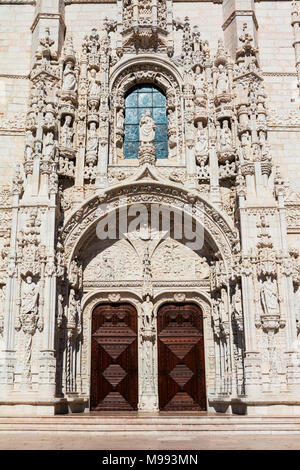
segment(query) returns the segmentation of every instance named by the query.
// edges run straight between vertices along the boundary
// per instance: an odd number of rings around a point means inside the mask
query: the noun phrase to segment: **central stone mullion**
[[[158,378],[157,355],[157,324],[154,312],[153,304],[148,297],[140,306],[138,319],[139,355],[139,397],[138,410],[148,412],[158,411]]]

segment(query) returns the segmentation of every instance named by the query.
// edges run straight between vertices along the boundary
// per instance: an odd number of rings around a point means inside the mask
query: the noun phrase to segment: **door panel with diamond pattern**
[[[96,308],[93,313],[92,328],[92,349],[91,372],[91,410],[97,411],[104,410],[110,411],[125,410],[136,410],[138,399],[138,367],[137,344],[137,314],[135,309],[130,305],[114,304],[116,305],[102,305]]]
[[[203,318],[201,310],[194,304],[169,304],[164,306],[159,310],[158,317],[158,345],[159,401],[161,410],[169,411],[192,410],[199,411],[206,410],[206,398],[204,353],[203,330]]]

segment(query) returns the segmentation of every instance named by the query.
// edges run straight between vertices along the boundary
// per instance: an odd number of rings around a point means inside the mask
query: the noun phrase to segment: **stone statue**
[[[154,305],[153,304],[150,300],[150,296],[147,296],[146,301],[143,302],[142,307],[142,323],[144,330],[149,330],[153,329],[153,319],[154,321],[153,309]]]
[[[246,132],[241,135],[241,139],[242,153],[244,161],[251,161],[252,159],[252,152],[251,141],[249,131]]]
[[[89,92],[90,96],[98,96],[100,91],[99,84],[99,83],[96,78],[96,75],[97,73],[95,69],[91,69],[90,71],[90,75],[91,77],[89,83]]]
[[[216,84],[217,94],[229,93],[228,92],[228,79],[224,65],[220,64],[218,67],[218,74]]]
[[[76,92],[77,90],[77,80],[76,75],[74,71],[74,65],[72,61],[67,61],[66,64],[65,69],[63,73],[63,81],[62,90],[65,91],[69,91]]]
[[[88,132],[87,147],[88,152],[93,152],[97,153],[98,149],[98,135],[95,121],[90,124],[90,128]]]
[[[140,122],[140,142],[142,145],[145,144],[153,143],[155,138],[155,125],[154,121],[151,117],[150,110],[146,110],[144,114],[142,116]]]
[[[55,147],[54,137],[53,132],[48,132],[45,138],[44,145],[44,155],[47,159],[52,160],[54,159]]]
[[[72,141],[74,132],[72,126],[72,116],[68,114],[65,118],[65,121],[61,129],[61,135],[62,145],[66,147],[67,148],[72,148]]]
[[[199,121],[197,125],[197,131],[195,149],[195,153],[196,157],[201,156],[206,156],[208,151],[208,142],[207,129],[203,127],[203,125],[202,121]]]
[[[232,148],[232,134],[230,129],[229,126],[228,120],[225,120],[223,123],[223,127],[221,131],[221,144],[222,150],[227,150]]]
[[[277,290],[276,285],[274,281],[272,281],[270,276],[268,276],[266,281],[264,281],[262,285],[260,294],[261,298],[261,300],[264,312],[267,315],[279,315],[279,306]]]
[[[38,304],[38,300],[39,294],[38,289],[36,285],[33,281],[31,276],[27,276],[25,283],[23,286],[22,295],[22,302],[21,309],[22,315],[35,315],[37,314]]]
[[[195,72],[194,84],[195,90],[196,95],[202,94],[204,91],[205,83],[203,75],[199,66],[197,66]]]
[[[119,130],[123,130],[124,128],[124,113],[123,109],[120,109],[117,114],[116,125],[117,123],[117,129]]]
[[[32,160],[32,157],[34,145],[34,140],[33,135],[31,131],[27,131],[26,133],[25,146],[25,153],[26,161],[28,161]]]

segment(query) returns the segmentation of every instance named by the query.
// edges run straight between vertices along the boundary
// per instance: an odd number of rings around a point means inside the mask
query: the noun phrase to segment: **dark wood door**
[[[135,308],[128,304],[101,305],[93,311],[92,325],[91,377],[91,410],[97,411],[104,410],[110,411],[125,410],[136,410],[138,401],[138,355],[137,332],[137,314]]]
[[[205,375],[204,352],[203,329],[203,317],[201,309],[193,304],[169,304],[163,306],[158,313],[158,362],[159,384],[159,400],[160,410],[181,411],[197,410],[199,411],[206,410],[206,394]]]

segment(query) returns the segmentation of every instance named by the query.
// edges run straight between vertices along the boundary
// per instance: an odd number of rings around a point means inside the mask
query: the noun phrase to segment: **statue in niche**
[[[45,138],[44,143],[44,155],[47,159],[52,160],[54,159],[55,151],[55,147],[54,136],[53,132],[48,132]]]
[[[118,130],[122,130],[123,132],[124,126],[124,111],[125,110],[121,109],[117,112],[116,125]]]
[[[70,115],[66,115],[64,123],[61,129],[61,135],[62,145],[67,148],[72,148],[72,143],[74,132],[72,126],[72,116]]]
[[[63,306],[64,302],[64,298],[62,294],[59,294],[58,297],[57,315],[57,325],[59,329],[61,327],[63,323],[64,313],[64,308]]]
[[[67,61],[66,64],[65,69],[63,73],[63,80],[62,89],[63,91],[67,91],[76,92],[77,90],[77,81],[76,74],[74,70],[74,63],[71,61]]]
[[[53,127],[55,126],[54,109],[52,103],[48,103],[46,107],[46,112],[44,121],[45,123],[48,127]]]
[[[222,150],[228,150],[232,148],[232,133],[230,128],[229,127],[228,119],[223,122],[223,126],[221,130],[221,144]]]
[[[90,152],[97,153],[98,149],[98,135],[95,121],[90,124],[89,132],[88,130],[87,148],[88,152]]]
[[[33,281],[32,276],[27,276],[24,284],[23,285],[22,294],[22,298],[21,313],[23,317],[29,315],[37,315],[38,307],[38,302],[39,294],[38,287]]]
[[[74,259],[73,259],[70,265],[69,274],[69,282],[72,287],[77,287],[79,283],[81,271],[76,260]]]
[[[242,152],[244,161],[250,161],[252,158],[252,153],[250,137],[249,131],[246,132],[241,135],[241,145],[243,150]]]
[[[144,330],[153,330],[154,316],[153,310],[154,306],[150,299],[149,294],[146,299],[147,300],[143,302],[142,307],[142,325]]]
[[[139,128],[140,132],[139,131],[140,137],[140,142],[142,145],[145,144],[151,144],[154,142],[155,136],[155,129],[156,129],[154,121],[151,116],[150,110],[146,110],[144,114],[142,116],[140,122]]]
[[[195,94],[198,95],[203,94],[205,86],[205,82],[200,66],[197,66],[195,70],[194,85],[195,90]]]
[[[201,156],[206,156],[208,152],[208,140],[207,129],[203,127],[203,123],[200,120],[197,124],[197,131],[195,149],[195,153],[196,157]]]
[[[34,139],[33,135],[31,131],[27,131],[26,133],[25,146],[25,153],[26,161],[28,161],[32,160],[33,151],[34,145]]]
[[[76,324],[77,314],[77,302],[75,296],[75,291],[76,290],[72,289],[70,291],[69,303],[68,316],[68,327],[71,328],[75,328]]]
[[[272,280],[269,275],[263,283],[261,289],[260,294],[263,310],[266,315],[279,315],[279,306],[277,290],[276,283]]]
[[[90,96],[94,96],[98,97],[100,92],[99,83],[99,82],[96,78],[97,72],[96,70],[92,68],[90,71],[89,90],[89,92]]]
[[[216,86],[217,94],[220,95],[224,93],[228,93],[228,79],[225,67],[221,64],[219,64],[218,69],[218,73],[217,77]]]

